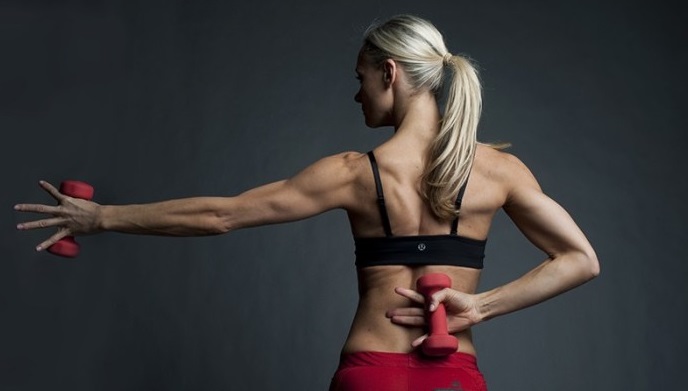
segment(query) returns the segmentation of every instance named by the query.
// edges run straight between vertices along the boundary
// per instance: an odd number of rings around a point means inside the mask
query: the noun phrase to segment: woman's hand
[[[440,302],[443,303],[446,309],[448,329],[449,333],[454,333],[462,331],[482,321],[482,317],[478,308],[476,295],[468,294],[448,288],[445,288],[432,295],[428,307],[428,311],[432,312],[436,310]],[[426,326],[426,318],[425,309],[421,307],[405,307],[403,308],[398,308],[387,311],[386,315],[393,323],[406,326]],[[410,299],[418,304],[425,305],[426,301],[423,295],[414,290],[402,288],[396,288],[395,292],[400,295]],[[427,337],[427,333],[412,342],[412,347],[418,347]]]
[[[50,216],[49,218],[17,224],[17,229],[22,230],[27,230],[40,228],[57,227],[59,231],[37,246],[36,250],[41,251],[49,247],[66,236],[83,235],[95,233],[99,231],[98,217],[100,205],[91,201],[70,197],[61,193],[53,186],[47,182],[41,180],[39,185],[58,201],[58,206],[53,206],[38,204],[18,204],[13,208],[17,211],[39,213]]]

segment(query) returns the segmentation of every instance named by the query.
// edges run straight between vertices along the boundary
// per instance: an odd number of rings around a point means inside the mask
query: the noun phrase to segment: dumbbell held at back
[[[457,338],[448,333],[447,319],[444,305],[440,303],[435,311],[430,312],[426,315],[430,332],[427,338],[423,341],[422,348],[423,352],[429,356],[444,356],[456,352],[458,348],[458,342]],[[442,289],[451,287],[451,280],[447,275],[440,273],[430,273],[419,278],[417,282],[417,289],[427,300],[435,293]]]
[[[418,290],[409,289],[404,287],[397,287],[393,290],[398,294],[410,300],[408,305],[387,310],[385,315],[394,324],[411,328],[422,327],[426,329],[426,333],[412,341],[411,346],[415,348],[419,348],[427,355],[432,355],[434,346],[442,339],[449,341],[445,349],[451,353],[459,348],[454,348],[453,336],[485,320],[480,311],[479,295],[460,291],[447,287],[438,290],[430,289],[435,293],[429,293],[428,288],[434,284],[425,284],[426,280],[417,281],[416,286]],[[444,336],[435,339],[426,346],[425,342],[432,334]],[[445,319],[439,321],[433,320],[433,313],[440,311],[440,317]],[[443,328],[446,324],[447,338],[443,330],[438,334],[437,327]],[[470,351],[472,346],[468,345],[464,351]],[[450,279],[446,274],[443,278]],[[427,273],[423,278],[427,279]],[[443,286],[451,282],[447,281]]]
[[[52,215],[52,218],[17,224],[17,229],[24,230],[52,227],[58,227],[58,232],[39,245],[35,250],[40,251],[47,248],[49,252],[55,255],[72,258],[78,256],[81,248],[74,238],[71,231],[67,228],[69,221],[78,218],[71,210],[79,200],[91,201],[94,194],[94,188],[87,183],[80,181],[68,180],[61,183],[59,191],[55,187],[44,181],[40,181],[40,185],[54,198],[58,201],[59,205],[53,206],[34,204],[21,204],[15,205],[14,209],[19,211],[40,213]]]

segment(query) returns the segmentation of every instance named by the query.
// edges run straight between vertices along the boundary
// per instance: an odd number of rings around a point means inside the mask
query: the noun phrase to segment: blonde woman
[[[481,87],[475,69],[466,58],[449,53],[440,33],[429,21],[403,14],[367,29],[355,69],[361,86],[354,99],[361,105],[366,125],[373,128],[392,126],[395,134],[369,153],[348,152],[324,158],[289,179],[262,186],[233,197],[197,197],[140,205],[102,205],[65,195],[43,180],[40,185],[58,201],[58,206],[20,204],[15,207],[19,211],[49,214],[46,219],[19,224],[18,229],[56,227],[59,231],[38,246],[40,252],[64,237],[105,231],[178,236],[216,235],[247,227],[294,221],[339,208],[347,211],[355,241],[360,301],[330,390],[428,390],[443,389],[486,390],[485,382],[478,368],[470,328],[482,321],[541,302],[592,279],[600,272],[596,256],[588,240],[563,208],[543,194],[532,174],[519,159],[492,146],[476,142],[476,132],[481,110]],[[516,281],[486,292],[475,293],[483,263],[484,247],[493,216],[502,207],[525,236],[546,254],[546,261]],[[415,349],[424,337],[423,297],[411,289],[419,277],[430,272],[442,272],[453,280],[452,288],[435,294],[430,311],[441,301],[446,301],[449,330],[459,339],[458,351],[444,358],[428,358]],[[438,99],[443,89],[448,89],[444,113],[439,112]]]

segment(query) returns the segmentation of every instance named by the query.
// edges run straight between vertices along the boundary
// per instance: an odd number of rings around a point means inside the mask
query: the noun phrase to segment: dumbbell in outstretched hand
[[[84,182],[71,180],[63,181],[60,186],[60,192],[71,197],[87,200],[92,200],[94,193],[94,188],[90,185]],[[48,248],[47,251],[55,255],[71,258],[78,256],[80,250],[80,246],[75,240],[73,236],[66,236]]]
[[[428,312],[426,316],[429,328],[428,337],[423,341],[422,348],[423,352],[429,356],[445,356],[456,352],[458,348],[458,339],[448,333],[445,305],[440,302],[438,306],[433,312]],[[438,291],[451,286],[451,280],[446,274],[438,273],[431,273],[420,277],[417,281],[417,291],[423,295],[428,303],[429,303],[433,294]]]

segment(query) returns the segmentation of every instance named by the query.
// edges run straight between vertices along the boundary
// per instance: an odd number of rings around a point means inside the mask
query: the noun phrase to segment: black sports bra
[[[452,223],[450,235],[393,236],[387,211],[378,166],[374,155],[371,151],[367,153],[371,164],[376,186],[378,206],[386,236],[382,237],[355,237],[356,266],[360,268],[385,265],[451,265],[482,269],[486,240],[480,240],[463,237],[457,234],[458,222],[458,216]],[[456,200],[457,209],[460,209],[462,200],[466,187],[466,183],[461,187]]]

